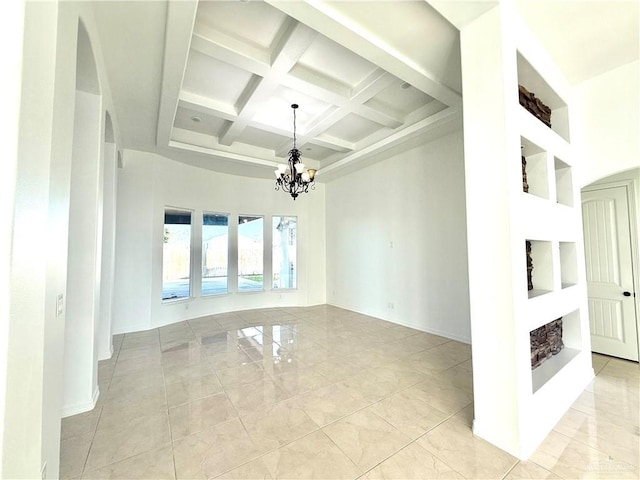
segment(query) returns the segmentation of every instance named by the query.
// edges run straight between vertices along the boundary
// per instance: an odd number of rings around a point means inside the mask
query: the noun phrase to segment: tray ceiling
[[[461,97],[459,36],[458,29],[497,4],[497,0],[294,0],[181,0],[109,1],[91,0],[114,104],[112,113],[121,148],[154,152],[191,165],[233,174],[269,178],[291,144],[292,126],[291,102],[299,103],[298,117],[305,164],[321,169],[317,180],[326,181],[388,156],[390,148],[397,152],[460,128]],[[516,0],[515,7],[573,85],[638,58],[638,1],[576,0],[568,3],[551,0]]]
[[[327,174],[363,157],[362,150],[373,154],[449,121],[460,112],[458,32],[424,2],[399,2],[391,20],[384,16],[390,11],[390,2],[380,2],[365,15],[355,2],[318,2],[327,12],[303,2],[220,1],[170,2],[167,17],[167,32],[161,102],[158,129],[158,144],[211,156],[211,163],[218,158],[260,166],[271,176],[271,168],[286,161],[286,154],[292,146],[293,120],[291,104],[297,102],[297,137],[304,163]],[[412,21],[424,31],[398,32],[382,42],[369,33],[389,21],[399,24]],[[434,57],[432,51],[415,45],[430,39],[448,52]]]

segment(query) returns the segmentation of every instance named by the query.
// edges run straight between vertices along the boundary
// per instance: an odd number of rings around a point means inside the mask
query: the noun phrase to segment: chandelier
[[[301,153],[296,146],[296,114],[297,104],[292,104],[293,114],[293,147],[288,153],[289,157],[287,166],[281,163],[275,171],[276,181],[275,191],[281,189],[285,192],[290,194],[294,200],[302,193],[307,193],[310,185],[313,190],[315,187],[314,181],[317,170],[313,169],[305,170],[305,165],[300,161]]]

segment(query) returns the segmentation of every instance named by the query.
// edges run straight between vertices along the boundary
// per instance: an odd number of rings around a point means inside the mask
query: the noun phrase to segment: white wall
[[[155,154],[131,150],[124,150],[124,168],[119,169],[118,190],[114,312],[114,333],[142,330],[214,313],[264,307],[313,305],[325,303],[324,258],[324,186],[319,183],[314,191],[301,196],[295,201],[287,194],[274,191],[275,181],[241,177],[218,173],[185,165]],[[291,291],[269,290],[258,293],[231,293],[219,296],[201,297],[166,303],[162,303],[162,255],[164,215],[165,206],[193,210],[195,219],[193,233],[196,247],[192,264],[199,265],[201,226],[198,220],[204,211],[231,214],[230,223],[234,225],[239,214],[257,214],[265,216],[265,246],[270,253],[271,215],[293,215],[298,217],[298,289]],[[265,279],[271,269],[270,262],[265,261]],[[232,252],[235,238],[231,234]]]
[[[327,184],[327,299],[328,303],[422,330],[469,342],[470,337],[463,152],[461,132],[456,132],[333,181]]]
[[[583,82],[574,88],[574,106],[572,113],[573,143],[577,148],[577,154],[584,166],[580,169],[581,175],[577,180],[579,188],[585,186],[599,179],[628,169],[637,168],[640,164],[640,95],[639,91],[640,81],[640,61],[635,61]]]
[[[98,336],[99,340],[98,351],[98,360],[110,359],[113,353],[112,330],[114,273],[115,261],[115,239],[117,192],[117,151],[115,143],[107,139],[104,143],[104,188],[102,206],[103,213],[102,244],[102,252],[100,306],[100,319]]]
[[[100,261],[102,233],[101,194],[102,164],[99,160],[102,140],[99,134],[102,117],[99,95],[77,90],[76,96],[69,218],[66,315],[65,329],[64,384],[64,397],[63,416],[69,416],[93,409],[97,396],[97,346],[94,340],[98,323],[100,299]]]
[[[14,217],[14,197],[16,189],[16,176],[18,160],[18,141],[22,75],[22,57],[25,1],[17,1],[4,6],[3,14],[0,18],[0,42],[3,46],[4,75],[0,81],[0,85],[5,96],[3,102],[5,111],[0,136],[0,141],[4,147],[5,161],[3,165],[3,173],[0,177],[0,222],[5,227],[0,230],[0,478],[6,478],[3,474],[4,464],[3,445],[5,426],[5,401],[7,381],[10,316],[11,312],[10,303],[12,299],[10,292],[12,242]]]
[[[22,77],[16,170],[17,176],[13,214],[12,242],[6,372],[6,392],[2,417],[4,427],[1,457],[3,478],[40,478],[42,464],[47,463],[47,478],[57,478],[59,466],[60,420],[63,397],[63,368],[65,313],[56,317],[56,295],[66,292],[67,268],[67,243],[76,74],[76,45],[79,19],[82,18],[93,44],[103,95],[103,108],[111,108],[111,102],[91,8],[88,3],[51,1],[47,2],[27,2],[24,18],[24,49],[16,42],[3,42],[4,46],[22,58]],[[18,22],[21,16],[14,13],[10,18]]]

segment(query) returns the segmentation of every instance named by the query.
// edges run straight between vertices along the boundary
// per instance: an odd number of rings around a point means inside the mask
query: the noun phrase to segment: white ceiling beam
[[[328,1],[324,0],[302,0],[298,1],[284,0],[264,0],[269,4],[310,27],[383,69],[398,77],[432,97],[447,105],[460,105],[462,101],[461,95],[440,82],[425,68],[392,47],[381,37],[361,26],[357,22],[343,14]]]
[[[354,151],[355,145],[351,142],[325,134],[323,134],[315,137],[307,143],[324,147],[336,151],[344,153]]]
[[[174,123],[178,101],[188,57],[188,53],[191,40],[191,35],[197,11],[198,1],[194,0],[179,2],[169,2],[168,7],[166,25],[165,44],[161,92],[158,115],[158,121],[156,129],[156,144],[160,146],[166,146],[170,140],[171,130]]]
[[[350,168],[373,156],[397,146],[427,132],[435,129],[447,123],[459,120],[461,115],[461,109],[458,107],[448,107],[448,108],[420,121],[408,126],[365,147],[359,148],[352,153],[335,162],[328,166],[321,169],[321,181],[329,180],[335,178],[338,171]]]
[[[237,114],[235,109],[231,105],[216,101],[204,96],[199,95],[183,90],[180,95],[178,106],[199,112],[204,114],[218,117],[232,122],[237,120]],[[321,136],[313,139],[313,143],[339,152],[350,151],[353,149],[353,144],[330,136]],[[275,126],[253,121],[249,121],[247,126],[285,137],[290,137],[292,132]]]
[[[283,81],[283,85],[299,91],[319,100],[324,101],[332,105],[341,106],[349,102],[349,98],[353,90],[346,85],[342,85],[332,79],[328,78],[321,74],[303,66],[297,65],[289,72],[289,74]],[[402,124],[402,119],[386,111],[366,105],[360,105],[355,108],[356,113],[372,121],[390,128],[396,128]]]
[[[500,0],[475,0],[471,1],[467,0],[460,1],[442,0],[426,0],[428,4],[432,6],[440,14],[459,30],[460,30],[484,13],[497,5]]]
[[[432,101],[413,111],[405,118],[405,123],[410,124],[431,116],[447,108],[447,106],[436,100],[432,100]]]
[[[395,77],[379,69],[377,69],[352,90],[351,102],[358,105],[353,109],[355,113],[381,125],[391,128],[396,128],[403,124],[402,120],[366,105],[364,104],[383,90],[397,82]]]
[[[275,168],[281,161],[273,155],[273,151],[266,149],[245,144],[239,144],[239,148],[232,148],[219,144],[215,137],[201,133],[173,127],[171,139],[168,146],[188,151],[204,153],[229,160],[249,163],[273,167]],[[317,160],[309,159],[307,162],[310,168],[319,168],[320,164]]]
[[[347,102],[351,92],[350,87],[326,76],[318,72],[298,64],[294,66],[283,80],[283,85],[306,94],[324,102],[335,105],[341,105]]]
[[[370,99],[391,85],[396,82],[396,78],[383,70],[378,68],[370,74],[352,89],[350,100],[353,102],[363,103]]]
[[[361,105],[354,108],[354,113],[373,122],[377,123],[386,127],[394,129],[402,125],[403,121],[398,117],[387,112],[382,111],[367,105]]]
[[[304,143],[309,143],[328,148],[335,151],[344,152],[353,150],[354,147],[353,143],[327,135],[317,136]],[[249,122],[248,126],[282,136],[290,139],[281,148],[277,150],[277,156],[284,156],[291,149],[292,135],[292,130],[284,130],[274,126],[253,121]],[[300,147],[304,144],[298,143],[298,147]]]
[[[242,95],[243,103],[237,106],[239,113],[237,120],[232,123],[220,137],[220,144],[230,145],[236,140],[249,123],[264,102],[271,97],[291,69],[308,48],[316,37],[318,33],[293,20],[284,25],[280,40],[271,53],[272,62],[271,69],[263,76],[250,84]]]
[[[195,26],[191,48],[203,54],[241,69],[246,70],[258,75],[263,76],[267,75],[270,69],[270,53],[268,50],[256,47],[224,34],[198,22]]]
[[[394,77],[383,70],[377,69],[369,75],[357,86],[352,89],[352,94],[348,101],[340,105],[331,112],[316,119],[303,134],[299,136],[299,145],[301,146],[323,133],[348,115],[355,112],[360,107],[367,101],[395,81]],[[283,145],[275,151],[278,156],[284,156],[288,150],[287,145]]]
[[[197,111],[205,114],[219,117],[229,121],[234,121],[237,117],[237,112],[233,106],[222,102],[217,101],[208,97],[200,95],[184,90],[182,90],[179,96],[179,106]]]

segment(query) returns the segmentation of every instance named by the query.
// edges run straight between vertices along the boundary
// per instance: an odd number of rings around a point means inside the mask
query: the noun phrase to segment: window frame
[[[271,290],[280,292],[285,291],[293,291],[298,290],[298,283],[299,261],[298,255],[299,251],[298,245],[299,217],[296,215],[271,215],[271,249],[270,253],[271,259]],[[294,248],[295,268],[294,272],[295,285],[292,287],[280,287],[274,288],[275,265],[274,251],[275,233],[274,220],[277,218],[284,218],[295,219],[295,241]]]
[[[215,212],[204,210],[202,210],[201,221],[200,258],[200,296],[203,298],[209,298],[226,295],[230,294],[229,272],[230,274],[230,261],[231,257],[230,253],[231,237],[231,226],[232,216],[230,213],[222,212]],[[206,257],[206,253],[204,247],[204,235],[206,224],[205,226],[204,219],[205,215],[220,216],[225,216],[227,219],[227,228],[226,257],[226,288],[224,292],[205,294],[204,291],[204,264]]]
[[[238,214],[237,217],[235,237],[236,247],[236,254],[235,258],[236,264],[236,292],[241,294],[250,293],[258,293],[266,291],[265,284],[266,257],[265,248],[267,237],[265,228],[266,224],[267,215],[263,214]],[[242,290],[240,286],[241,271],[240,258],[240,236],[241,218],[244,217],[253,217],[262,219],[261,239],[262,241],[261,257],[262,267],[262,285],[260,289],[246,289]]]
[[[188,301],[193,298],[194,284],[193,272],[194,252],[194,222],[195,210],[182,207],[177,207],[169,205],[165,205],[163,209],[163,218],[162,237],[163,239],[161,277],[161,304],[170,304]],[[165,238],[166,224],[166,219],[167,213],[172,213],[177,214],[181,213],[186,214],[188,213],[190,217],[189,229],[189,257],[188,266],[189,270],[188,275],[188,295],[179,297],[169,298],[164,299],[165,283],[165,251],[164,246],[166,243]]]

